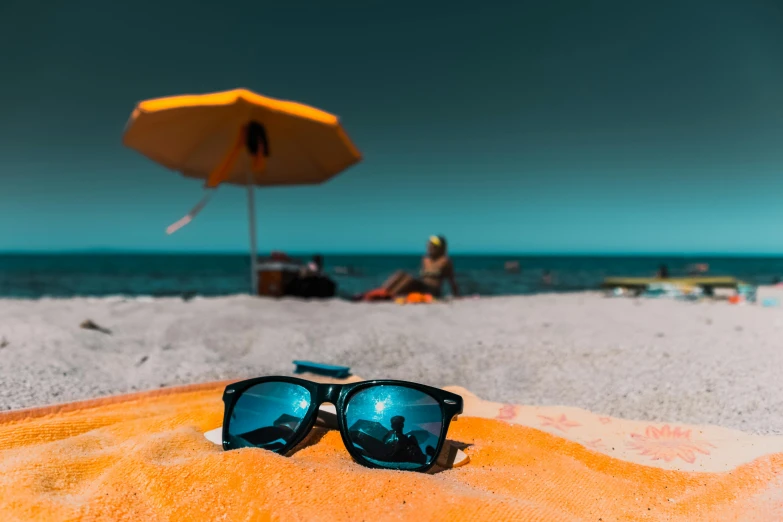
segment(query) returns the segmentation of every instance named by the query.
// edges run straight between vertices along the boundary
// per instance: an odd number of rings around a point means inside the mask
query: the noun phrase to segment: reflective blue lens
[[[250,387],[241,394],[233,408],[228,425],[229,444],[231,448],[256,447],[278,452],[293,439],[298,431],[311,403],[310,391],[299,385],[280,382],[267,382]]]
[[[394,385],[379,385],[361,390],[350,397],[346,409],[346,421],[350,442],[357,451],[374,464],[388,468],[401,469],[413,469],[428,465],[437,457],[436,452],[439,442],[442,425],[442,411],[438,401],[423,392],[402,386]]]

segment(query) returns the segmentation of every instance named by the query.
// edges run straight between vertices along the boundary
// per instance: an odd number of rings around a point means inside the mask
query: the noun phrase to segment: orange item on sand
[[[731,304],[739,304],[743,302],[743,300],[742,296],[737,295],[733,295],[728,298],[728,302]]]
[[[465,390],[450,388],[466,398],[466,415],[452,424],[447,437],[463,444],[470,463],[434,474],[369,469],[352,462],[337,431],[328,431],[288,458],[252,447],[226,452],[203,437],[222,423],[222,382],[106,398],[39,409],[0,413],[0,511],[4,520],[329,520],[509,520],[520,521],[627,520],[646,521],[783,520],[783,454],[760,450],[752,457],[719,472],[683,471],[659,468],[657,463],[679,458],[694,470],[731,441],[712,438],[712,444],[696,440],[697,431],[666,427],[628,436],[628,451],[649,465],[612,457],[605,453],[622,449],[620,435],[624,421],[571,408],[504,405],[482,401]],[[593,437],[601,429],[607,438],[578,443],[565,437]],[[526,422],[527,415],[538,428],[511,424]],[[480,413],[494,418],[469,417]]]
[[[365,301],[387,301],[392,299],[392,297],[385,289],[380,288],[378,289],[372,290],[364,294],[363,299]]]
[[[434,298],[431,294],[427,294],[415,292],[409,294],[405,297],[399,298],[395,301],[399,304],[430,304],[434,302]]]

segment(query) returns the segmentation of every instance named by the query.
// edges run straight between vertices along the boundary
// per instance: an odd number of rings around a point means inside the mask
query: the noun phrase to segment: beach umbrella
[[[184,217],[167,228],[167,233],[171,234],[191,221],[206,204],[216,188],[222,184],[247,186],[250,231],[251,281],[253,294],[257,292],[256,276],[257,264],[254,194],[253,186],[313,185],[323,183],[361,160],[361,155],[345,132],[336,116],[307,105],[265,97],[244,89],[206,94],[165,97],[139,102],[132,114],[123,137],[124,144],[163,166],[187,177],[205,180],[206,196]]]

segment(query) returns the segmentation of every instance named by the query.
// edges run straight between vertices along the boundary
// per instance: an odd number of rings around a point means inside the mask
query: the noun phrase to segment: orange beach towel
[[[721,454],[719,439],[697,440],[696,431],[685,427],[656,428],[658,436],[648,430],[646,452],[643,440],[628,436],[624,443],[638,442],[638,448],[625,444],[635,462],[609,455],[621,442],[624,421],[574,409],[540,408],[490,403],[453,387],[466,398],[465,415],[450,426],[449,439],[463,443],[470,463],[432,475],[368,469],[352,462],[337,432],[327,432],[312,444],[287,458],[255,448],[225,452],[205,439],[203,433],[219,426],[222,419],[221,393],[225,383],[213,383],[0,414],[0,511],[4,520],[400,520],[605,520],[783,520],[783,447],[777,438],[753,438],[766,450],[722,471],[666,470],[657,463],[676,463],[697,470],[701,459]],[[576,441],[605,430],[605,441]]]

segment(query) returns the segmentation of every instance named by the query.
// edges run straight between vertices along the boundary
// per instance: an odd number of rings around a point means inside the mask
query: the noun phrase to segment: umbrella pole
[[[251,295],[258,295],[257,272],[257,265],[256,224],[255,209],[254,192],[251,175],[247,186],[248,201],[249,223],[250,245]]]

